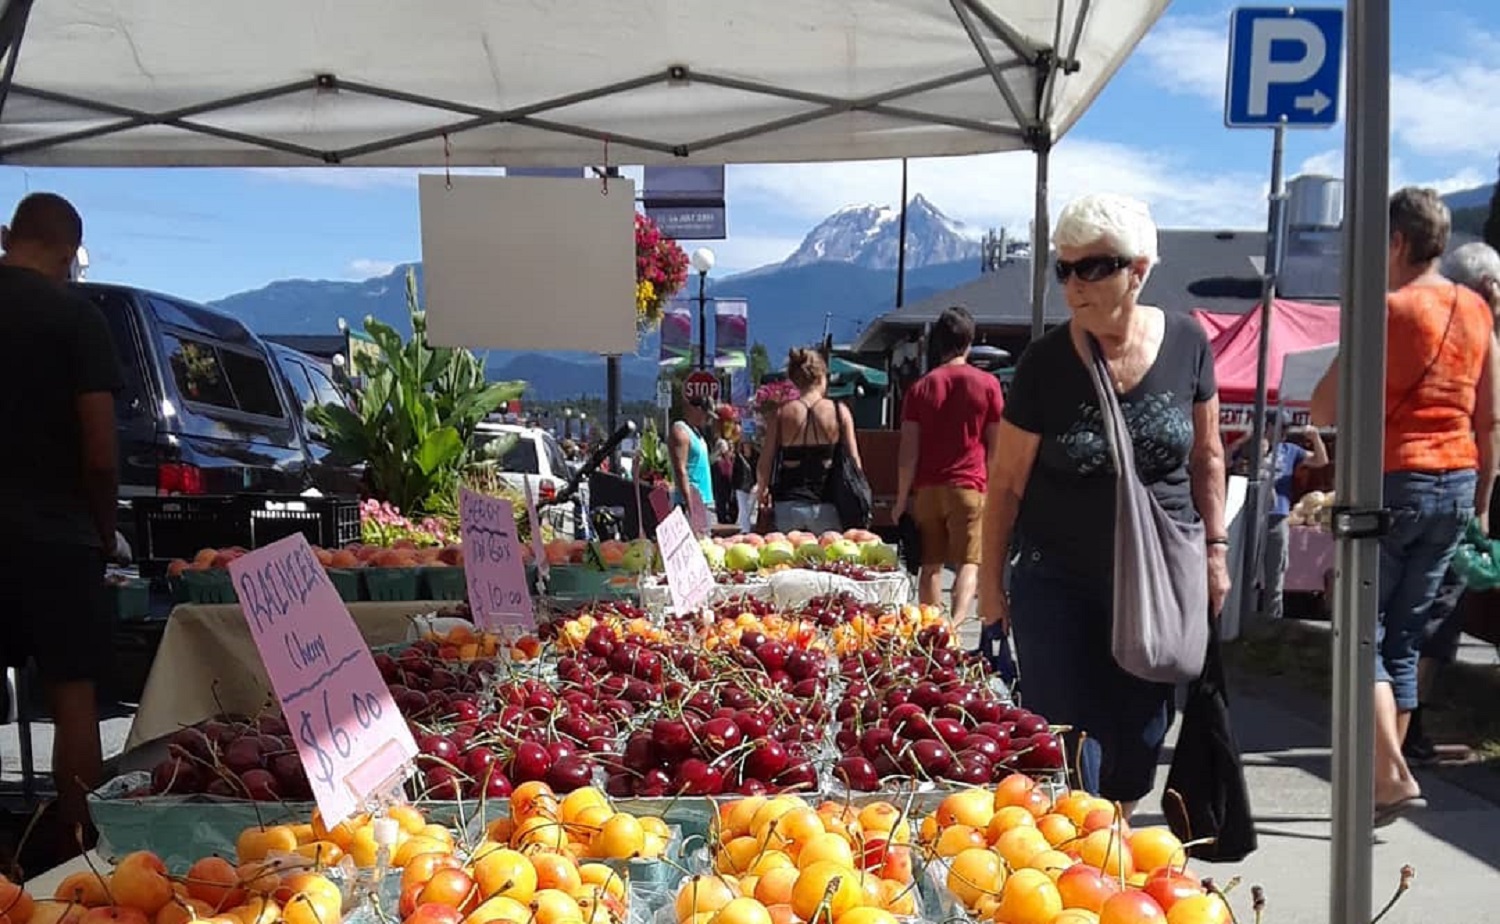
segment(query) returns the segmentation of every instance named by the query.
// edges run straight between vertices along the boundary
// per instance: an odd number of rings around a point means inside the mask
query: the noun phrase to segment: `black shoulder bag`
[[[856,462],[844,436],[843,416],[848,410],[839,402],[835,402],[839,437],[835,445],[827,484],[825,490],[825,501],[835,506],[844,529],[867,529],[872,521],[872,493],[864,472]]]

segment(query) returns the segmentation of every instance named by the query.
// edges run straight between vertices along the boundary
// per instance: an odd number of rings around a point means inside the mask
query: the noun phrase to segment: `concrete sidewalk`
[[[1212,876],[1221,887],[1238,875],[1242,883],[1230,896],[1241,921],[1250,921],[1250,885],[1261,885],[1267,897],[1264,924],[1329,924],[1331,799],[1328,715],[1315,714],[1316,705],[1284,698],[1271,691],[1249,692],[1237,687],[1230,692],[1235,729],[1241,745],[1259,836],[1259,850],[1238,864],[1193,863],[1197,876]],[[1397,887],[1401,866],[1411,864],[1416,874],[1411,887],[1383,921],[1387,924],[1467,924],[1500,920],[1500,807],[1438,778],[1418,770],[1430,807],[1378,830],[1373,850],[1373,908],[1377,913]],[[1142,805],[1138,823],[1160,823],[1159,802],[1171,757],[1170,747],[1164,754],[1156,793]]]
[[[1222,888],[1237,876],[1242,881],[1229,897],[1240,924],[1252,922],[1250,886],[1261,885],[1267,898],[1263,924],[1329,924],[1331,858],[1330,707],[1325,700],[1280,680],[1267,680],[1231,671],[1231,709],[1242,752],[1259,838],[1259,849],[1242,863],[1192,863],[1194,874],[1213,878]],[[1500,806],[1444,780],[1440,771],[1418,771],[1430,807],[1378,830],[1373,848],[1372,913],[1378,913],[1398,887],[1401,867],[1410,864],[1416,872],[1411,887],[1381,924],[1491,924],[1500,920]],[[1174,724],[1159,768],[1156,791],[1142,803],[1136,819],[1140,825],[1164,823],[1159,805],[1179,728]],[[1465,636],[1460,660],[1475,667],[1495,665],[1495,648]],[[1327,625],[1314,623],[1289,628],[1300,630],[1282,637],[1285,644],[1326,644]],[[959,636],[968,648],[977,642],[977,626],[971,620]]]

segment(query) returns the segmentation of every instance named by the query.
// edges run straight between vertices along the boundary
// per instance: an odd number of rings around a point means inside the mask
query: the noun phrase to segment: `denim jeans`
[[[1407,711],[1417,708],[1417,665],[1430,610],[1462,533],[1474,514],[1475,471],[1464,470],[1449,472],[1388,472],[1384,479],[1384,501],[1391,514],[1390,532],[1380,539],[1378,656],[1376,667],[1376,681],[1391,683],[1398,710]]]
[[[1074,730],[1068,737],[1068,756],[1076,755],[1081,788],[1111,800],[1136,801],[1151,793],[1161,749],[1174,713],[1175,687],[1141,680],[1121,669],[1112,656],[1112,598],[1109,575],[1098,581],[1081,578],[1044,553],[1021,544],[1010,575],[1012,633],[1018,661],[1022,705],[1057,724],[1070,725]],[[1080,749],[1078,732],[1087,732]]]
[[[813,503],[794,501],[776,501],[773,506],[775,531],[784,533],[796,530],[818,534],[830,531],[842,531],[842,523],[839,517],[837,508],[831,503]]]
[[[1285,576],[1288,564],[1289,525],[1287,516],[1278,516],[1269,517],[1263,550],[1262,575],[1263,582],[1261,614],[1265,620],[1280,620],[1284,614],[1284,594]]]

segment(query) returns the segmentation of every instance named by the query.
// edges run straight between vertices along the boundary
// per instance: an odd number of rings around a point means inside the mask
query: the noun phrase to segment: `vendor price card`
[[[350,613],[302,534],[295,534],[230,562],[228,568],[245,618],[293,736],[322,817],[330,827],[360,811],[365,802],[398,782],[417,753],[416,745]]]
[[[681,508],[676,508],[658,525],[656,535],[666,574],[669,591],[674,605],[681,613],[699,609],[706,603],[714,587],[714,578],[706,557]]]
[[[460,524],[469,601],[476,624],[484,629],[506,635],[513,641],[522,634],[535,631],[536,622],[516,528],[514,509],[510,502],[461,488],[460,495]]]

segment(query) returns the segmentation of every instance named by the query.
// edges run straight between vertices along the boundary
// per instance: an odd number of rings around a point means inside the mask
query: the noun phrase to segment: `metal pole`
[[[904,306],[904,289],[906,269],[908,213],[908,161],[905,157],[901,161],[901,206],[899,222],[898,257],[896,284],[895,307],[899,309]]]
[[[1389,149],[1390,0],[1349,0],[1346,8],[1348,47],[1345,159],[1345,196],[1337,420],[1339,428],[1335,490],[1341,512],[1335,511],[1336,571],[1333,626],[1332,765],[1333,806],[1330,921],[1336,924],[1362,924],[1372,917],[1374,666],[1378,595],[1378,543],[1381,527],[1385,349],[1384,301],[1387,287]]]
[[[609,354],[606,358],[606,385],[607,399],[606,412],[607,432],[612,435],[618,429],[621,400],[621,356]],[[620,451],[618,446],[611,455],[609,462],[611,473],[620,472]]]
[[[705,369],[709,366],[706,351],[707,336],[706,317],[706,272],[699,272],[698,308],[699,342],[698,352],[699,356],[699,369]]]
[[[1036,174],[1032,248],[1032,340],[1040,339],[1044,332],[1050,230],[1049,201],[1049,181],[1050,143],[1041,143],[1036,149]]]
[[[1239,604],[1239,625],[1242,632],[1255,613],[1252,593],[1260,559],[1259,551],[1264,533],[1266,464],[1262,449],[1265,433],[1270,337],[1274,316],[1274,303],[1279,271],[1285,195],[1283,180],[1284,147],[1286,127],[1284,122],[1274,128],[1266,254],[1263,279],[1257,365],[1256,396],[1251,430],[1250,445],[1252,459],[1245,503],[1242,508],[1241,553]]]

